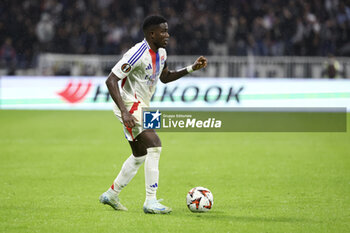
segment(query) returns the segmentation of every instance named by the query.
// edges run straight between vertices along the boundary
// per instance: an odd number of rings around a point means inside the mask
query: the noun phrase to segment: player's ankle
[[[114,196],[118,196],[118,194],[114,189],[110,188],[107,190],[107,192],[108,194]]]
[[[146,196],[146,200],[144,201],[148,202],[157,200],[156,196],[155,195],[153,196]]]

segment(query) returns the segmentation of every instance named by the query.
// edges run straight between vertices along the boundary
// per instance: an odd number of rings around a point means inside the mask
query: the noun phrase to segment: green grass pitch
[[[0,115],[0,232],[294,232],[350,232],[350,133],[161,133],[163,148],[160,163],[160,185],[158,191],[158,198],[165,198],[164,203],[174,209],[170,215],[145,215],[142,210],[145,195],[143,166],[121,195],[122,202],[129,208],[129,212],[118,212],[100,204],[98,198],[112,183],[123,162],[131,153],[120,124],[111,111],[15,111],[1,110]],[[185,198],[188,191],[194,186],[203,186],[209,188],[214,196],[214,206],[210,212],[202,214],[191,213],[187,208]]]

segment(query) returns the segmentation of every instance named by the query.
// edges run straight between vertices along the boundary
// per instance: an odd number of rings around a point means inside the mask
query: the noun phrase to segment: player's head
[[[167,21],[164,17],[157,15],[153,15],[146,17],[143,24],[143,31],[147,41],[152,43],[158,48],[162,47],[164,48],[167,44],[169,36],[168,31],[168,26]]]

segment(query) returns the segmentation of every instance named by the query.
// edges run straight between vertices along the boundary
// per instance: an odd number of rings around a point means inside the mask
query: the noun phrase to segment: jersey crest
[[[121,66],[121,70],[125,73],[128,73],[131,69],[131,68],[130,64],[126,63],[125,63]]]

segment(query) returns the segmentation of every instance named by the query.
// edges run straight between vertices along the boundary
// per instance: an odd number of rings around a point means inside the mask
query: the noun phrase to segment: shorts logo
[[[156,112],[152,111],[144,111],[143,114],[143,128],[146,129],[160,129],[161,127],[161,114],[158,109]]]
[[[130,64],[126,63],[125,63],[121,66],[121,70],[125,73],[128,73],[131,69],[131,68]]]

